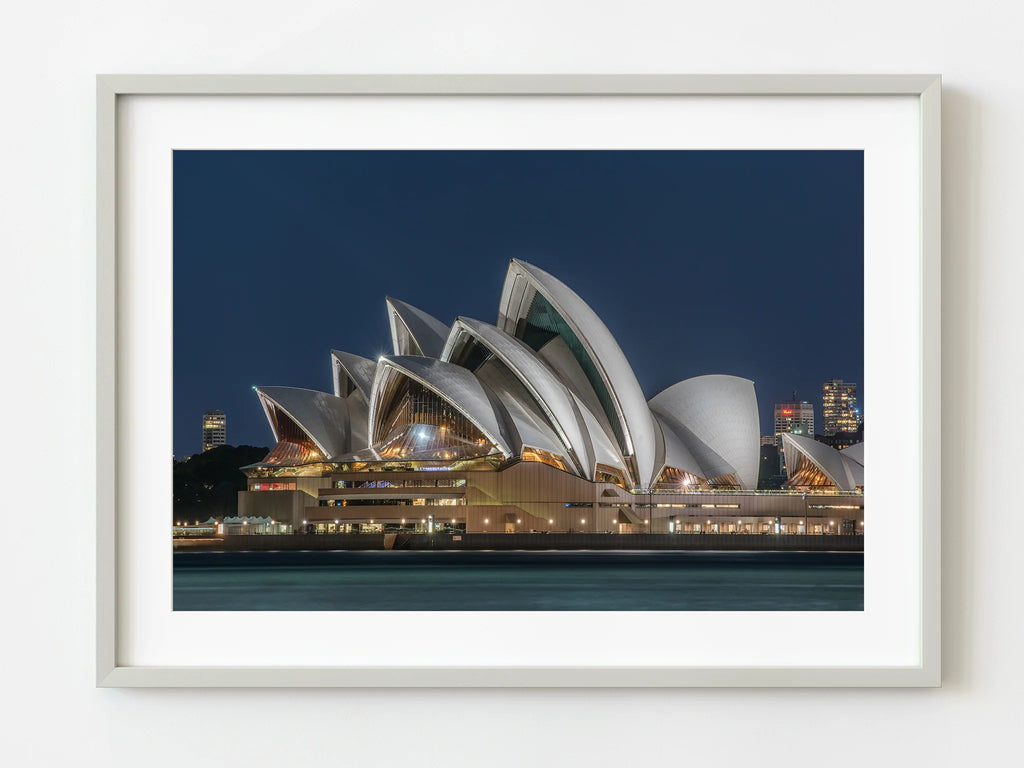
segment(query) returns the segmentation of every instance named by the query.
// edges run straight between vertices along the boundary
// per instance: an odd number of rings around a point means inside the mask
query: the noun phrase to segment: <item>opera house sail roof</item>
[[[606,325],[580,297],[557,278],[525,261],[511,260],[494,324],[458,316],[450,326],[403,301],[385,298],[394,352],[375,361],[342,351],[331,350],[333,393],[286,387],[257,387],[257,392],[277,442],[260,466],[299,470],[330,464],[490,461],[496,468],[513,461],[539,461],[586,479],[614,482],[629,490],[678,487],[754,489],[760,462],[758,408],[752,381],[734,376],[710,375],[683,380],[647,400],[626,357]]]
[[[844,491],[853,491],[864,488],[864,442],[840,450],[804,436],[782,433],[783,447],[787,457],[786,467],[788,478],[785,485],[792,488],[832,488]]]

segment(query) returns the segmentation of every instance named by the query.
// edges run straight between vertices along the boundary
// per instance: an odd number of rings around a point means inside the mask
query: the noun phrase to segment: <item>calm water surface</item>
[[[863,611],[863,557],[862,553],[581,551],[429,551],[334,551],[328,552],[191,552],[174,554],[174,609],[183,611],[256,610],[306,611],[317,610],[687,610],[756,610]]]

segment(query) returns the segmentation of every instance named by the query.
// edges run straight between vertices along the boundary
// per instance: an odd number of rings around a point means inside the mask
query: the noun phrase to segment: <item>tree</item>
[[[237,514],[237,492],[247,489],[246,477],[239,468],[259,461],[269,452],[267,447],[241,446],[225,446],[217,447],[196,455],[185,461],[175,461],[173,467],[173,521],[185,520],[201,522],[211,517],[233,516]]]

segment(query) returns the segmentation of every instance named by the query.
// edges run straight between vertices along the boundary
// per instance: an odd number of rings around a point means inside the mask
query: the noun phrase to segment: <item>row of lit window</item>
[[[325,500],[319,500],[319,506],[333,507],[378,506],[442,506],[465,505],[465,499],[426,499],[422,498],[408,499],[362,498],[363,499]]]
[[[443,478],[439,479],[375,480],[341,480],[336,482],[336,487],[345,489],[388,488],[422,488],[426,487],[455,488],[466,487],[466,479]]]

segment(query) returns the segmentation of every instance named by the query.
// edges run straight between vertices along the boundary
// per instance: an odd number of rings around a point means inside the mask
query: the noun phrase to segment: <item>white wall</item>
[[[0,243],[3,265],[5,515],[37,514],[54,533],[45,547],[8,540],[3,548],[3,684],[0,751],[13,765],[211,765],[244,764],[635,765],[650,761],[724,765],[951,765],[1016,759],[1023,655],[1021,538],[1005,504],[1021,463],[1021,426],[1015,415],[1022,371],[1021,211],[1024,164],[1021,32],[1024,16],[1019,3],[925,1],[625,2],[526,0],[499,2],[302,2],[175,0],[92,3],[55,0],[6,5],[0,69],[6,106],[0,125]],[[94,75],[98,72],[873,72],[940,72],[945,76],[944,243],[945,359],[944,688],[940,690],[702,691],[118,691],[93,688],[93,464],[89,452],[93,435]]]

